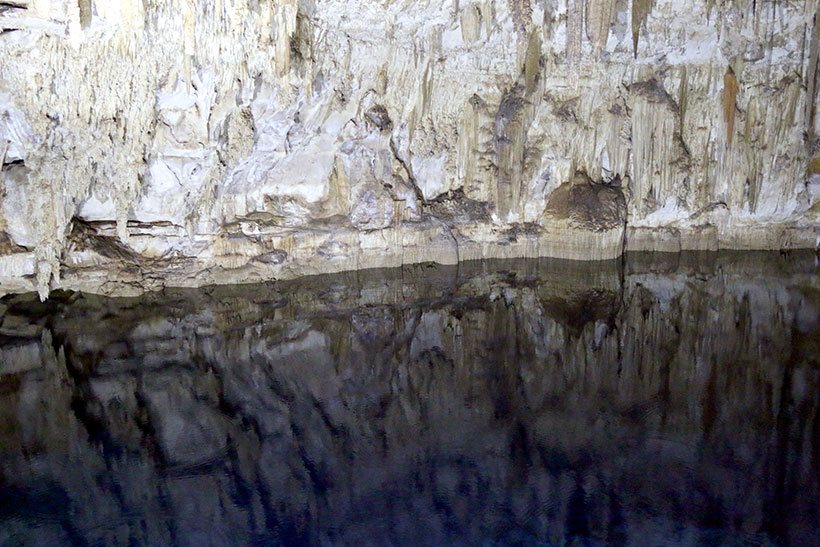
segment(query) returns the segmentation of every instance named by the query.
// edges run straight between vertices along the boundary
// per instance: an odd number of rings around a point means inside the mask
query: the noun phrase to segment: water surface
[[[0,308],[0,545],[144,544],[161,545],[332,544],[389,545],[496,544],[816,544],[818,535],[818,470],[820,466],[820,283],[814,254],[756,254],[632,255],[624,262],[586,264],[544,260],[467,263],[456,267],[424,266],[343,274],[261,285],[166,291],[137,298],[112,298],[61,292],[42,304],[32,295],[5,297]]]

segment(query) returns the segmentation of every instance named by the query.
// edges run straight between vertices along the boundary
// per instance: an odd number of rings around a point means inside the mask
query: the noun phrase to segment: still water
[[[817,544],[820,453],[820,279],[815,254],[748,254],[631,255],[624,261],[590,264],[542,260],[469,263],[455,267],[421,266],[307,278],[288,283],[167,291],[136,298],[112,298],[60,292],[41,305],[33,295],[4,297],[0,307],[0,545],[174,545],[329,544],[378,545],[567,544]]]

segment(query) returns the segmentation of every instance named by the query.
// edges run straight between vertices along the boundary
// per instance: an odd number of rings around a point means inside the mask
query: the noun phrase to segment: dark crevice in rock
[[[647,80],[633,83],[628,86],[629,91],[645,98],[650,102],[667,106],[668,109],[679,116],[680,114],[680,107],[674,97],[668,93],[663,84],[655,78]]]
[[[14,9],[24,10],[28,9],[28,1],[23,1],[5,0],[0,2],[0,14],[7,12]]]
[[[584,172],[577,172],[571,182],[562,184],[551,194],[547,205],[546,212],[549,216],[561,220],[569,220],[576,226],[595,231],[604,231],[625,226],[626,220],[626,202],[622,189],[614,185],[594,183]]]
[[[144,259],[120,241],[116,236],[101,235],[94,223],[85,221],[76,217],[71,221],[71,230],[67,237],[68,244],[65,251],[76,250],[88,250],[93,251],[107,258],[122,261],[126,263],[137,264]]]
[[[428,202],[426,210],[437,217],[447,222],[459,223],[464,222],[489,222],[491,219],[491,204],[486,202],[474,200],[467,197],[462,187],[443,194]]]
[[[426,200],[422,191],[418,185],[412,171],[411,165],[402,157],[394,140],[391,134],[389,142],[390,149],[396,161],[401,165],[407,176],[407,182],[411,185],[419,204],[424,206]]]

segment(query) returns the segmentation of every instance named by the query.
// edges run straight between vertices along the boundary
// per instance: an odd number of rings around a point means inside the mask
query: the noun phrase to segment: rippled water
[[[42,304],[30,295],[3,298],[0,310],[0,544],[146,544],[215,545],[287,543],[330,544],[691,544],[736,543],[816,544],[818,535],[818,470],[820,466],[820,283],[814,255],[708,255],[656,258],[632,254],[625,263],[584,264],[550,261],[468,263],[457,267],[424,266],[317,277],[281,284],[171,291],[127,300],[63,293]]]

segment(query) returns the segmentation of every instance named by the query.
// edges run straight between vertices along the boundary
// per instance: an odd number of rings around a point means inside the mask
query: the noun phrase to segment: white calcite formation
[[[820,21],[816,0],[77,0],[3,0],[0,11],[0,292],[67,287],[103,292],[250,281],[431,260],[446,263],[485,257],[550,256],[580,259],[614,258],[627,250],[816,248],[820,235],[819,91]]]

